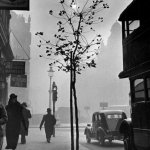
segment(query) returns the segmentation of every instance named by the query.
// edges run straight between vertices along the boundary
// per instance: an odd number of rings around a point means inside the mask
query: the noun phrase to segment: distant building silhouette
[[[107,45],[104,45],[104,43],[101,44],[101,47],[99,55],[98,55],[96,60],[97,64],[96,68],[87,69],[87,70],[83,72],[81,76],[78,76],[78,81],[77,85],[78,91],[78,96],[79,104],[84,110],[84,106],[89,105],[90,107],[90,111],[91,113],[95,111],[95,110],[99,110],[100,106],[100,102],[104,101],[109,103],[109,105],[120,105],[125,104],[123,105],[128,105],[129,96],[128,98],[129,89],[128,80],[123,81],[118,79],[118,74],[122,68],[122,53],[120,50],[122,46],[121,43],[122,43],[121,32],[121,24],[117,21],[112,25],[111,29],[111,33],[107,41]]]

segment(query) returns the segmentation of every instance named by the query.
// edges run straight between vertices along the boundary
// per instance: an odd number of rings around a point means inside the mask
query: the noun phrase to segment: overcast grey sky
[[[31,46],[31,81],[30,100],[32,101],[33,113],[44,113],[48,106],[49,92],[48,94],[49,86],[49,78],[47,72],[49,68],[48,63],[50,61],[39,58],[40,51],[37,46],[38,42],[38,38],[34,34],[39,31],[44,31],[49,39],[51,39],[56,31],[56,26],[55,22],[49,14],[49,10],[54,9],[59,9],[58,4],[56,0],[43,0],[45,1],[37,0],[30,0],[30,12],[18,11],[15,12],[23,14],[27,17],[30,13],[31,19],[32,45]],[[127,101],[128,95],[127,97],[128,89],[128,81],[117,81],[121,79],[117,78],[119,71],[122,67],[122,63],[114,63],[114,67],[113,64],[114,61],[110,61],[115,58],[111,52],[103,52],[99,59],[102,59],[102,61],[98,61],[103,67],[108,69],[106,70],[111,70],[111,73],[103,70],[102,69],[103,73],[96,77],[97,72],[100,72],[98,67],[94,70],[88,71],[83,72],[83,75],[78,79],[81,80],[81,78],[83,82],[78,83],[77,87],[81,90],[78,92],[80,101],[78,103],[81,108],[88,105],[93,109],[99,109],[99,104],[101,96],[105,102],[110,100],[108,99],[114,99],[109,101],[112,104],[121,104],[118,99],[117,92],[114,86],[116,82],[117,91],[120,88],[124,88],[124,93],[121,92],[122,98],[120,97],[122,104],[127,104],[128,100]],[[102,34],[105,41],[106,41],[110,34],[111,27],[116,21],[121,13],[132,0],[106,0],[110,7],[110,8],[104,11],[103,15],[104,19],[103,23],[99,25],[98,29]],[[54,78],[53,78],[58,86],[58,100],[56,104],[57,107],[65,106],[69,106],[69,73],[67,76],[65,73],[55,72]],[[119,59],[119,62],[122,61],[121,55],[122,51],[121,48],[118,52],[120,57],[115,59]],[[95,81],[91,78],[94,77],[99,81],[96,87],[94,87]],[[88,100],[89,94],[88,96],[89,91],[94,93],[95,95],[92,100],[92,94]],[[99,92],[101,90],[97,90],[97,88],[103,89],[103,91]],[[113,83],[112,89],[108,88],[108,85],[110,88]],[[116,103],[114,102],[116,98]],[[113,95],[112,97],[109,95]],[[77,1],[81,2],[80,0]]]

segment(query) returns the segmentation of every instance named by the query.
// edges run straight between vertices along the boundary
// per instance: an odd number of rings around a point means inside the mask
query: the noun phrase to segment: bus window
[[[136,79],[134,82],[134,87],[135,91],[134,89],[135,93],[135,102],[138,102],[145,101],[145,97],[144,86],[144,79]]]
[[[148,94],[148,99],[150,102],[150,78],[147,78],[146,82],[147,80],[147,84]]]

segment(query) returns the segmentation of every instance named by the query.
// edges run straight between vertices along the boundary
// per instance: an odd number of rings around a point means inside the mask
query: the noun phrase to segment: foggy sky
[[[110,7],[108,10],[104,11],[103,18],[104,16],[104,22],[98,26],[98,30],[102,33],[105,41],[108,39],[108,45],[103,46],[102,50],[99,57],[97,59],[97,68],[85,71],[78,77],[77,86],[77,91],[79,108],[83,108],[90,105],[91,111],[99,110],[99,103],[102,101],[107,101],[110,105],[119,104],[128,104],[128,96],[129,88],[128,81],[123,79],[119,79],[118,75],[122,70],[122,53],[121,28],[118,24],[118,29],[112,29],[112,25],[118,20],[120,14],[131,1],[132,0],[107,0]],[[31,0],[30,8],[30,12],[15,11],[18,13],[22,13],[26,16],[31,15],[31,30],[32,34],[31,55],[30,88],[30,101],[32,101],[32,105],[33,113],[44,113],[48,106],[49,100],[49,92],[48,94],[49,86],[49,80],[48,73],[49,65],[48,67],[49,60],[39,58],[39,54],[41,54],[41,50],[37,46],[39,39],[35,35],[36,32],[41,31],[45,31],[45,36],[51,39],[56,31],[56,27],[55,20],[48,14],[49,10],[54,8],[58,9],[57,1],[51,0],[44,0],[44,2],[40,0],[33,1]],[[55,74],[53,79],[56,83],[58,87],[58,100],[56,103],[56,107],[69,106],[69,74],[62,73],[55,70]],[[117,34],[118,36],[112,37]]]
[[[121,25],[117,22],[115,22],[112,27],[111,30],[111,34],[108,39],[107,45],[106,46],[104,45],[102,46],[100,54],[97,59],[97,68],[95,69],[88,69],[85,73],[84,71],[83,76],[80,76],[78,80],[78,90],[81,91],[78,97],[78,99],[82,102],[79,102],[81,107],[82,106],[89,106],[92,112],[100,109],[100,103],[103,102],[107,102],[108,106],[117,105],[128,105],[129,103],[129,95],[128,97],[129,91],[129,83],[128,79],[120,79],[119,80],[118,75],[122,70],[123,66],[122,61],[122,48],[121,44],[122,40],[121,31]],[[86,102],[81,100],[86,98]]]

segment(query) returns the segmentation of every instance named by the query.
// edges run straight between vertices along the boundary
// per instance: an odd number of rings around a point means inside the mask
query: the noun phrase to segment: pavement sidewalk
[[[51,142],[52,143],[47,143],[46,141],[44,127],[40,132],[39,128],[30,128],[29,130],[29,134],[26,139],[27,139],[27,143],[25,144],[20,144],[20,138],[18,144],[18,145],[16,150],[71,150],[71,144],[70,133],[70,129],[62,129],[60,128],[56,129],[55,133],[55,137],[52,137]],[[85,141],[85,137],[83,133],[83,131],[81,131],[80,134],[81,134],[80,138],[82,142]],[[81,144],[79,146],[80,150],[89,150]],[[6,139],[4,138],[3,150],[5,150],[6,143]]]

